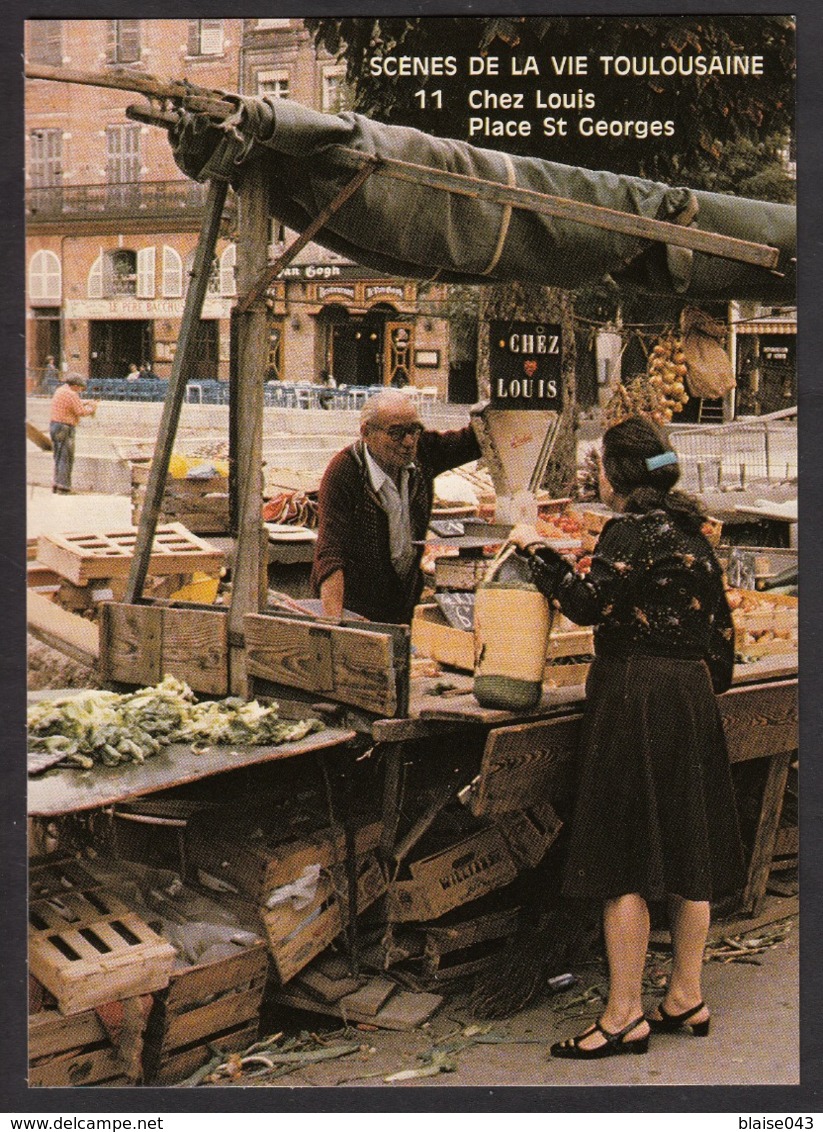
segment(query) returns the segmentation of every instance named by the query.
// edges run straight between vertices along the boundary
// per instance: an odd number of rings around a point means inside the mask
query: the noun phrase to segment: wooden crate
[[[410,879],[396,880],[389,887],[389,919],[399,922],[435,919],[455,908],[513,881],[517,875],[517,866],[505,839],[497,828],[485,828],[442,850],[409,864]]]
[[[250,827],[245,823],[235,823],[233,827],[221,828],[221,823],[211,815],[192,823],[190,828],[189,849],[191,863],[212,875],[235,886],[256,902],[261,903],[271,891],[297,879],[307,866],[317,865],[327,869],[341,863],[346,859],[346,839],[344,831],[325,828],[304,836],[275,840],[272,836],[250,839]],[[382,831],[382,822],[373,822],[358,829],[353,837],[357,856],[373,851],[378,845]]]
[[[268,938],[274,967],[280,984],[285,984],[322,952],[344,929],[348,921],[347,897],[348,881],[345,868],[338,867],[322,874],[314,897],[307,906],[296,910],[288,900],[271,908],[263,906],[261,914]],[[385,892],[387,885],[384,872],[374,853],[366,853],[357,863],[357,912],[362,912]]]
[[[130,528],[109,532],[97,532],[70,534],[43,534],[38,541],[38,561],[76,585],[85,585],[94,579],[122,577],[129,574],[137,537],[137,529]],[[189,531],[179,523],[157,527],[147,572],[154,576],[169,574],[189,574],[197,571],[218,574],[224,565],[224,554]]]
[[[114,1045],[96,1012],[90,1009],[67,1017],[51,1006],[29,1016],[29,1087],[99,1086],[105,1083],[135,1084],[138,1077]]]
[[[500,814],[495,823],[503,835],[516,864],[521,868],[532,868],[536,866],[559,835],[563,822],[549,801],[539,801],[527,809],[509,814]]]
[[[519,908],[511,908],[461,919],[422,925],[422,932],[424,937],[422,975],[432,985],[441,986],[489,969],[500,962],[517,929]]]
[[[195,534],[225,535],[229,533],[229,501],[228,478],[217,475],[206,479],[167,477],[160,505],[159,519],[164,523],[179,523]],[[131,519],[134,526],[139,524],[140,516],[145,499],[150,467],[149,463],[131,463]]]
[[[386,718],[406,714],[408,702],[409,642],[408,631],[364,622],[362,628],[351,625],[332,625],[314,620],[265,614],[249,614],[244,617],[247,669],[250,675],[282,686],[301,689],[335,701],[359,707]]]
[[[144,686],[154,685],[170,674],[187,683],[194,691],[217,696],[227,696],[229,687],[228,620],[226,608],[120,603],[109,602],[101,605],[100,624],[100,668],[103,681]]]
[[[166,988],[155,995],[145,1034],[144,1055],[144,1076],[147,1084],[167,1084],[182,1079],[212,1057],[210,1046],[229,1050],[241,1048],[253,1041],[259,1024],[260,1010],[268,972],[268,950],[263,939],[236,954],[211,962],[174,970]],[[242,1033],[243,1043],[237,1044]]]
[[[113,1001],[158,990],[167,985],[175,955],[174,948],[154,932],[144,920],[113,895],[100,887],[90,890],[70,889],[60,896],[29,901],[29,965],[32,973],[54,996],[62,1013],[73,1014]]]
[[[798,647],[798,601],[796,597],[768,592],[738,591],[742,602],[732,613],[735,632],[735,651],[750,660],[770,655],[796,654]]]

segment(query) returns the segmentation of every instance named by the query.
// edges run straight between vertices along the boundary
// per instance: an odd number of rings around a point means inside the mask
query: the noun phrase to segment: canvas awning
[[[295,231],[302,231],[328,207],[362,166],[369,163],[372,174],[326,221],[314,240],[331,250],[385,274],[473,283],[516,280],[575,289],[609,277],[623,286],[687,297],[792,301],[795,289],[796,219],[794,207],[679,188],[652,181],[477,148],[461,141],[438,138],[410,128],[382,124],[359,114],[324,115],[288,100],[243,98],[235,118],[219,127],[186,113],[170,135],[177,162],[187,174],[205,181],[221,163],[238,175],[247,161],[261,161],[267,176],[270,213]],[[640,234],[649,222],[664,222],[665,229],[651,225],[652,239]],[[755,248],[771,250],[771,264],[758,259]],[[722,245],[724,237],[729,243],[719,255],[701,249]],[[675,246],[684,232],[694,246]]]

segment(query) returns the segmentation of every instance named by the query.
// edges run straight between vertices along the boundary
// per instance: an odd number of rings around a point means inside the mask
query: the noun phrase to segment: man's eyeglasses
[[[424,425],[418,422],[406,425],[398,424],[387,426],[382,426],[378,425],[372,426],[378,430],[386,433],[392,441],[399,443],[409,435],[417,439],[424,430]]]

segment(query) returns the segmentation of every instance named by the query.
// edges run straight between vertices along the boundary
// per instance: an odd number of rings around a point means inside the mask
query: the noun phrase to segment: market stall
[[[501,254],[498,277],[513,278],[527,262],[575,262],[572,233],[589,224],[609,232],[586,269],[599,275],[616,260],[640,280],[672,282],[669,246],[687,250],[694,289],[781,291],[792,286],[793,217],[772,204],[757,234],[777,247],[739,238],[758,202],[729,202],[703,194],[697,227],[687,198],[653,185],[643,217],[622,211],[637,184],[546,169],[538,191],[514,190],[503,163],[496,171],[462,147],[465,174],[448,174],[432,158],[430,175],[420,180],[420,163],[436,145],[397,158],[398,133],[362,123],[331,147],[335,173],[311,217],[303,200],[315,183],[286,200],[260,116],[244,105],[232,125],[249,131],[246,155],[263,147],[266,160],[248,162],[239,186],[237,355],[231,384],[229,486],[233,558],[231,604],[223,610],[145,596],[158,522],[220,215],[236,164],[205,161],[197,174],[210,179],[208,202],[154,458],[140,485],[140,514],[122,600],[104,605],[99,642],[101,668],[109,682],[125,690],[163,679],[169,664],[185,664],[192,693],[289,702],[292,711],[317,716],[325,727],[292,742],[204,750],[174,742],[147,760],[126,765],[47,769],[30,783],[29,812],[47,830],[36,844],[49,849],[48,822],[65,822],[97,856],[94,823],[77,826],[77,817],[142,804],[135,813],[183,840],[193,907],[207,877],[218,905],[241,901],[227,942],[246,931],[251,952],[219,954],[212,965],[187,959],[187,1005],[212,1012],[189,1030],[174,1000],[174,952],[149,922],[164,922],[153,874],[77,877],[73,861],[59,861],[60,827],[43,867],[57,866],[31,922],[38,979],[57,1002],[47,1009],[69,1019],[106,1006],[106,972],[133,968],[117,980],[115,1001],[131,1003],[131,1069],[102,1066],[94,1081],[177,1081],[209,1060],[211,1049],[241,1049],[252,1042],[267,977],[274,983],[268,1002],[396,1027],[418,1024],[441,1003],[436,989],[494,966],[517,928],[517,879],[544,859],[561,833],[591,642],[589,633],[556,623],[538,705],[525,713],[481,707],[474,695],[471,596],[494,547],[526,507],[538,508],[537,488],[557,430],[557,412],[530,414],[527,433],[488,427],[486,453],[497,491],[496,523],[434,531],[431,542],[457,550],[435,564],[432,602],[417,610],[412,628],[345,619],[337,624],[268,602],[261,506],[261,458],[266,286],[312,237],[352,253],[348,223],[385,241],[385,229],[362,223],[362,210],[379,208],[411,180],[453,202],[460,233],[480,229]],[[797,745],[796,607],[793,640],[790,609],[760,605],[738,651],[749,659],[721,701],[733,762],[763,764],[762,783],[749,846],[748,882],[740,906],[752,912],[764,896],[790,760]],[[305,173],[340,122],[287,105],[278,106],[274,140]],[[489,278],[498,265],[467,263],[449,247],[412,266],[403,247],[390,256],[395,269],[444,270],[447,278]],[[274,266],[265,263],[271,190],[284,218],[304,231]],[[56,1059],[70,1083],[83,1083],[66,1032],[37,1048],[37,1069]],[[584,552],[587,529],[570,530],[568,501],[547,501],[543,520]],[[325,813],[304,801],[285,770],[312,761]],[[282,770],[267,782],[276,799],[260,807],[261,780],[249,777],[234,795],[223,781],[261,768]],[[568,241],[565,255],[534,256],[533,217],[559,216],[540,225],[545,239]],[[141,115],[172,130],[177,144],[192,123],[164,110]],[[394,993],[393,969],[408,979],[410,963],[416,989],[410,1000]],[[178,793],[207,780],[215,787],[208,797]],[[268,939],[267,976],[259,964],[258,937]],[[83,963],[84,992],[74,993],[72,969]],[[503,255],[500,214],[514,219]],[[95,1015],[87,1020],[90,1044],[110,1042],[95,1031]],[[223,101],[219,121],[239,112],[237,103]],[[381,263],[377,250],[363,248],[364,262]],[[333,947],[347,969],[328,967]],[[603,195],[610,186],[617,195],[605,209]]]

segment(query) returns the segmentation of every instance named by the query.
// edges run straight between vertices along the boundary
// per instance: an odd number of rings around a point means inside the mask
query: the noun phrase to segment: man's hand
[[[337,570],[326,578],[320,585],[320,597],[322,605],[324,618],[338,623],[342,618],[344,603],[344,575],[342,570]]]

